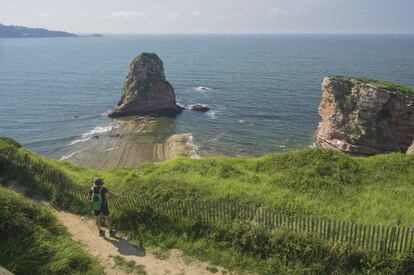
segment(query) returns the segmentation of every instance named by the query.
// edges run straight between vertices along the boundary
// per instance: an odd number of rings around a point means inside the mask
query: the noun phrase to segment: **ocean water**
[[[208,104],[212,110],[207,113],[186,111],[171,121],[174,133],[193,133],[195,144],[199,150],[215,154],[258,156],[267,153],[311,146],[313,142],[313,136],[319,121],[318,108],[321,96],[321,80],[328,75],[354,75],[399,82],[414,87],[414,36],[404,35],[143,35],[125,36],[109,35],[102,38],[92,38],[0,39],[0,135],[15,138],[29,148],[42,154],[58,158],[70,152],[70,145],[90,138],[91,134],[108,131],[111,120],[105,115],[119,100],[124,78],[131,60],[142,51],[156,52],[164,62],[167,78],[175,88],[178,102],[184,105],[195,103]]]

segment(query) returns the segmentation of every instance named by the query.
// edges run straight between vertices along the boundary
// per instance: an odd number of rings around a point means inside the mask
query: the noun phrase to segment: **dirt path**
[[[212,268],[209,264],[196,261],[186,262],[180,251],[175,249],[170,251],[168,258],[161,260],[156,257],[153,253],[138,248],[134,246],[122,237],[112,238],[108,236],[110,233],[106,230],[106,237],[100,237],[94,221],[90,219],[57,209],[52,206],[40,196],[34,196],[33,199],[51,210],[62,225],[66,227],[73,240],[80,242],[85,248],[87,252],[98,259],[106,274],[113,275],[134,274],[127,271],[115,263],[115,257],[121,257],[125,262],[134,261],[136,267],[140,267],[141,271],[135,274],[161,275],[166,274],[177,275],[214,274],[206,268]],[[7,181],[6,184],[17,193],[25,194],[27,188],[20,185],[13,181]],[[216,274],[226,274],[222,268],[217,267],[213,269]]]
[[[136,248],[123,238],[99,237],[97,229],[93,221],[70,213],[55,210],[54,212],[59,221],[67,228],[73,239],[85,245],[87,251],[92,255],[98,258],[105,270],[106,274],[127,274],[126,272],[115,266],[114,256],[119,256],[123,258],[127,261],[133,260],[137,265],[141,265],[148,274],[213,274],[207,270],[208,264],[199,262],[193,262],[186,264],[179,250],[172,250],[169,257],[165,260],[158,259],[152,254],[143,250]],[[108,230],[105,234],[108,235]]]

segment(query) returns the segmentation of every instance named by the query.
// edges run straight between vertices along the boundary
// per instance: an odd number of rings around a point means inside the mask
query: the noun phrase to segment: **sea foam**
[[[114,122],[104,127],[96,127],[90,131],[87,132],[82,134],[80,139],[77,139],[68,144],[70,145],[68,146],[74,145],[78,143],[84,142],[90,140],[94,135],[109,132],[114,129],[116,129],[120,127],[120,123],[116,123]]]
[[[217,119],[217,111],[208,111],[206,114],[209,118],[215,120],[213,119]]]
[[[79,152],[80,151],[77,151],[73,152],[67,155],[63,155],[60,159],[61,161],[66,160],[70,158],[75,155],[75,154]]]
[[[198,153],[198,148],[193,142],[193,136],[190,132],[190,134],[188,134],[188,139],[186,143],[187,145],[191,146],[192,149],[191,154],[191,159],[201,159],[201,157]]]
[[[206,86],[197,86],[199,87],[194,87],[193,90],[201,92],[207,91],[212,89],[211,88]]]

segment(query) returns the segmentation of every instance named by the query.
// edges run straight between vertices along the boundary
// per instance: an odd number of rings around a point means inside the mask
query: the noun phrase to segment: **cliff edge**
[[[414,89],[398,84],[361,78],[343,77],[328,77],[323,80],[322,87],[322,100],[319,107],[319,113],[322,119],[318,127],[315,138],[316,146],[339,150],[347,153],[359,155],[369,155],[390,152],[406,152],[414,140]]]
[[[108,117],[116,117],[132,115],[174,115],[180,113],[183,109],[176,104],[174,88],[165,78],[163,62],[155,53],[142,53],[131,62],[128,74],[125,80],[124,86],[121,98],[117,105]]]

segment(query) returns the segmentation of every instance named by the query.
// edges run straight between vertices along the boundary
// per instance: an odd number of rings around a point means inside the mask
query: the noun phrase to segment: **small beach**
[[[61,160],[74,162],[92,168],[106,170],[124,167],[132,167],[145,162],[158,162],[182,156],[198,158],[199,156],[195,146],[192,142],[192,133],[172,134],[174,129],[174,118],[155,118],[147,116],[140,117],[136,116],[115,120],[109,125],[101,131],[96,131],[86,136],[82,139],[72,142],[67,148],[68,154],[61,157]]]

